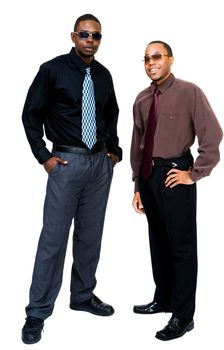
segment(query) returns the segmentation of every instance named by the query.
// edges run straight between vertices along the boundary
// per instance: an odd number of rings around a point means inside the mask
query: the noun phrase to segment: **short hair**
[[[171,47],[166,43],[162,41],[158,40],[154,41],[152,41],[147,45],[153,44],[157,44],[155,43],[162,44],[166,50],[169,57],[173,57],[173,53]]]
[[[89,20],[94,21],[98,23],[99,23],[99,24],[101,28],[101,24],[99,20],[94,15],[90,14],[85,14],[81,16],[77,18],[77,19],[74,26],[74,31],[76,31],[78,26],[81,21],[84,21]]]

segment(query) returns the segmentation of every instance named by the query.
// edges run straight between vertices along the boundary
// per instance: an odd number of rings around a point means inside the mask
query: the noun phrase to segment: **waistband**
[[[99,152],[105,149],[105,144],[98,144],[94,145],[92,149],[76,147],[71,146],[54,144],[53,146],[53,150],[55,151],[62,152],[70,153],[81,154],[85,155],[94,154]]]
[[[152,166],[160,166],[169,167],[173,168],[178,167],[179,163],[186,159],[190,157],[188,156],[192,157],[190,149],[189,149],[181,155],[177,157],[167,159],[159,158],[153,158],[152,161]]]

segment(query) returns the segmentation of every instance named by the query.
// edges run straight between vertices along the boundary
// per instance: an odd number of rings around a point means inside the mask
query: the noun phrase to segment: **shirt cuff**
[[[107,149],[109,153],[111,153],[115,155],[119,158],[119,163],[122,159],[122,153],[123,153],[121,148],[119,146],[115,146],[109,145],[106,144]]]
[[[194,172],[194,168],[189,174],[190,177],[193,182],[195,182],[201,179],[203,177],[201,176],[195,171]]]
[[[46,147],[42,149],[36,154],[34,154],[39,163],[42,164],[50,158],[53,157],[52,153],[48,151],[48,150]]]

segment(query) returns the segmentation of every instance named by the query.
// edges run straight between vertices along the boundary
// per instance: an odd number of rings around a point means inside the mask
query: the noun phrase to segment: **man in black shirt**
[[[95,274],[99,258],[105,212],[113,173],[113,166],[123,158],[117,134],[118,108],[111,75],[107,69],[93,58],[101,42],[101,25],[98,19],[92,15],[88,14],[77,18],[71,37],[75,45],[69,54],[60,56],[42,64],[28,92],[22,116],[25,131],[33,153],[37,160],[42,164],[49,175],[44,208],[44,221],[36,256],[31,287],[29,304],[26,308],[26,322],[22,330],[22,341],[28,344],[35,343],[41,339],[41,334],[44,324],[44,320],[52,314],[55,302],[61,286],[64,262],[70,227],[74,218],[73,257],[74,257],[71,276],[71,293],[70,308],[74,310],[80,310],[103,316],[112,315],[114,311],[113,307],[104,303],[92,293],[96,285]],[[43,139],[44,131],[48,139],[53,143],[53,149],[49,152]],[[95,140],[89,144],[84,136],[85,130],[94,132],[87,135],[87,139]],[[87,105],[91,95],[91,106]],[[92,89],[88,96],[87,89]]]

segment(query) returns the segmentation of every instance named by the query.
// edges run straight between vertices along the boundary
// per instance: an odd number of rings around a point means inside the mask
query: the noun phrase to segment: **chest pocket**
[[[158,116],[157,126],[156,131],[157,136],[161,139],[168,140],[166,141],[171,141],[175,140],[178,136],[179,132],[179,126],[178,128],[179,123],[179,119],[178,114],[174,113],[162,113],[164,114]]]

